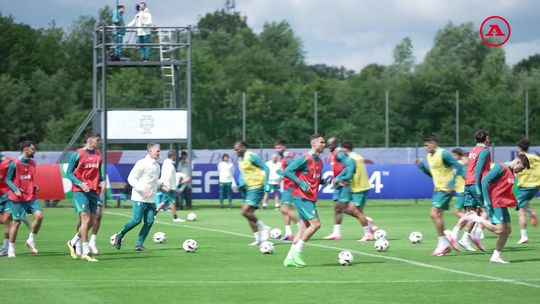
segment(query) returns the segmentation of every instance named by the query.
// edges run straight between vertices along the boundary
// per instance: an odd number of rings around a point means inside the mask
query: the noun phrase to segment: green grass
[[[99,263],[71,260],[64,243],[73,235],[76,216],[71,208],[45,209],[45,218],[42,229],[36,241],[41,253],[36,256],[29,254],[23,244],[28,232],[25,227],[21,227],[16,259],[0,258],[0,293],[4,303],[149,303],[259,303],[389,303],[453,303],[467,299],[475,302],[506,303],[518,299],[523,303],[532,302],[540,295],[540,259],[538,254],[540,234],[536,228],[529,228],[530,244],[515,245],[519,237],[516,214],[512,210],[513,231],[503,257],[513,263],[506,265],[493,265],[488,262],[496,237],[487,231],[484,242],[489,253],[453,253],[444,257],[430,257],[436,241],[434,229],[429,217],[429,202],[371,200],[366,210],[379,227],[387,231],[391,246],[389,252],[379,253],[373,249],[373,242],[360,244],[356,241],[361,235],[361,229],[352,217],[345,217],[342,230],[345,237],[339,241],[325,241],[321,238],[330,232],[333,224],[332,205],[327,201],[318,203],[322,227],[304,250],[304,258],[308,265],[305,269],[285,268],[282,263],[290,245],[276,242],[276,252],[272,255],[263,255],[255,248],[246,246],[253,240],[246,222],[239,214],[239,209],[216,209],[215,202],[195,201],[198,221],[173,224],[168,213],[161,213],[151,232],[164,231],[168,238],[166,244],[154,244],[149,236],[146,252],[133,252],[140,225],[125,237],[124,247],[119,252],[108,243],[109,236],[118,231],[128,219],[131,209],[107,209],[98,238]],[[280,213],[272,210],[259,210],[256,214],[269,225],[283,229]],[[354,265],[347,267],[339,266],[336,259],[340,249],[351,249],[355,256]],[[198,241],[200,248],[196,253],[189,254],[181,251],[181,243],[189,237]],[[417,245],[409,243],[407,234],[416,230],[424,233],[424,243]],[[449,228],[457,219],[448,211],[444,217]],[[538,205],[538,198],[532,205]]]

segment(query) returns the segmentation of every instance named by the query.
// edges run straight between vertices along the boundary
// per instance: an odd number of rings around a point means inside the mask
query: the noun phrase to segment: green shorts
[[[528,204],[536,195],[539,192],[540,188],[517,187],[516,196],[518,202],[518,206],[517,209],[522,208]]]
[[[279,191],[280,189],[280,185],[278,184],[268,184],[269,188],[269,192]]]
[[[500,208],[491,208],[487,210],[488,212],[488,218],[492,224],[498,224],[509,223],[511,222],[510,217],[508,210],[508,208],[504,207]]]
[[[297,207],[298,213],[298,218],[301,220],[307,221],[318,217],[318,213],[314,202],[309,201],[299,197],[294,196],[293,199],[296,209]]]
[[[351,197],[350,186],[349,184],[344,186],[338,186],[337,184],[334,190],[332,198],[334,202],[336,202],[347,203],[351,201]]]
[[[464,202],[463,206],[465,207],[482,208],[483,208],[483,198],[476,193],[476,189],[475,185],[467,185],[465,186],[464,195]]]
[[[448,210],[449,208],[449,203],[451,199],[453,194],[452,193],[448,193],[437,191],[433,193],[432,200],[432,206],[444,210]]]
[[[33,200],[35,201],[21,202],[17,202],[9,201],[9,210],[10,208],[12,214],[13,220],[21,220],[25,218],[26,218],[26,214],[28,213],[32,214],[36,212],[41,212],[42,210],[37,200]]]
[[[77,192],[73,192],[74,205],[76,213],[87,212],[94,214],[96,213],[98,203],[99,199],[99,195],[94,191],[85,192],[79,191],[75,191]]]
[[[457,209],[465,209],[464,202],[464,193],[455,193],[454,208]]]
[[[292,187],[288,189],[284,189],[283,194],[282,192],[281,202],[283,205],[292,206],[294,205],[292,193],[293,192],[293,188]]]
[[[9,213],[10,211],[10,210],[8,202],[8,193],[6,193],[0,196],[0,213],[5,213],[3,212]]]
[[[264,194],[264,187],[259,187],[261,188],[251,189],[246,189],[245,193],[244,202],[244,203],[249,205],[255,208],[258,208],[261,201],[262,201]]]
[[[168,193],[164,191],[158,191],[157,195],[156,196],[156,207],[160,204],[164,202],[165,202],[165,204],[162,209],[164,210],[168,210],[170,206],[171,203],[176,203],[176,192],[172,190]]]
[[[369,190],[363,190],[365,191],[357,192],[352,192],[351,195],[351,202],[353,202],[356,207],[362,207],[366,205],[366,204],[368,193]]]

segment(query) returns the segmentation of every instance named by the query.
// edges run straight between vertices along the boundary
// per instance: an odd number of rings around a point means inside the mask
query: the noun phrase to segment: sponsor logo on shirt
[[[84,165],[84,169],[99,168],[99,163],[85,163]]]

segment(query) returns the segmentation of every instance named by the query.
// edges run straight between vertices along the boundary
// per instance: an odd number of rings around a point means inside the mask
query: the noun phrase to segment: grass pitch
[[[529,227],[530,244],[516,245],[519,235],[516,212],[511,212],[514,231],[502,256],[512,263],[507,265],[495,265],[488,262],[495,243],[495,236],[486,230],[484,243],[488,249],[487,253],[454,252],[445,257],[430,257],[436,243],[436,235],[429,216],[429,200],[403,201],[370,200],[366,211],[380,228],[387,230],[390,247],[388,252],[381,253],[374,251],[373,242],[357,243],[363,231],[355,219],[346,216],[342,227],[343,239],[339,241],[326,241],[321,238],[331,232],[333,221],[332,203],[328,201],[317,203],[323,226],[304,249],[304,258],[308,266],[302,269],[283,267],[282,262],[291,245],[275,241],[276,252],[272,255],[262,255],[257,248],[247,246],[253,237],[244,218],[239,215],[238,201],[233,209],[218,209],[214,201],[195,201],[195,210],[199,218],[196,222],[173,223],[168,212],[160,213],[145,245],[148,250],[144,252],[133,251],[140,225],[127,234],[122,250],[118,251],[109,244],[109,237],[120,230],[131,214],[131,209],[106,209],[98,238],[99,262],[95,263],[70,259],[65,243],[73,235],[76,216],[71,208],[45,208],[45,220],[36,241],[41,254],[34,256],[23,245],[29,231],[22,225],[16,247],[17,259],[0,258],[0,293],[3,303],[146,303],[251,303],[424,303],[452,303],[466,299],[477,302],[504,303],[515,301],[534,303],[540,294],[540,269],[539,246],[540,234],[537,229]],[[280,212],[271,210],[258,210],[256,215],[269,225],[284,230]],[[352,266],[340,266],[337,262],[337,253],[345,249],[351,250],[356,257]],[[199,250],[195,253],[184,253],[181,248],[182,241],[191,237],[199,242]],[[411,231],[422,231],[424,242],[415,246],[409,242],[408,236]],[[154,244],[150,236],[157,231],[165,232],[168,236],[166,244]],[[456,217],[450,212],[446,212],[445,221],[448,229],[455,225]],[[185,218],[187,211],[180,211],[180,216]],[[536,199],[532,204],[538,206],[540,200]],[[70,202],[63,202],[63,206],[69,206]]]

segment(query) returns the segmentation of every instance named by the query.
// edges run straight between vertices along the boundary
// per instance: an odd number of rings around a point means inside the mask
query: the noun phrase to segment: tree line
[[[318,99],[318,130],[326,135],[353,140],[356,146],[376,147],[385,145],[385,91],[389,93],[389,146],[415,145],[424,135],[436,134],[444,144],[455,143],[455,94],[459,91],[460,109],[460,138],[463,145],[472,144],[473,133],[480,128],[489,129],[493,141],[500,144],[513,144],[525,135],[525,91],[529,98],[529,137],[535,144],[540,142],[540,118],[540,53],[525,59],[512,67],[506,64],[504,49],[486,46],[471,22],[460,24],[449,22],[435,34],[433,45],[422,62],[417,62],[413,55],[414,42],[407,36],[394,48],[392,65],[370,64],[358,72],[324,64],[307,64],[301,40],[286,21],[266,23],[261,33],[257,33],[247,25],[246,15],[220,10],[203,15],[196,24],[193,39],[193,144],[195,148],[226,148],[242,137],[242,93],[246,92],[247,142],[270,145],[279,137],[292,145],[306,145],[308,135],[314,132],[313,98],[316,91]],[[66,144],[92,108],[92,32],[98,25],[110,23],[111,9],[105,6],[96,16],[81,16],[68,28],[58,28],[53,22],[46,28],[34,28],[14,21],[13,17],[0,14],[0,105],[3,115],[0,131],[0,150],[15,150],[19,140],[30,138],[41,144]],[[110,107],[163,107],[160,70],[127,68],[110,71],[108,97]]]

